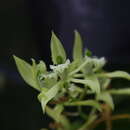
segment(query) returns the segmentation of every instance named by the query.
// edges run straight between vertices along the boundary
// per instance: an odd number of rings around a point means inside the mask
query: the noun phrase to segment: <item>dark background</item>
[[[107,70],[121,69],[130,72],[130,10],[129,6],[130,4],[129,0],[62,0],[63,1],[55,0],[11,0],[1,0],[0,3],[0,130],[38,130],[43,127],[46,127],[49,119],[42,115],[40,104],[37,100],[37,92],[27,86],[21,78],[16,69],[12,55],[14,54],[30,62],[30,57],[38,60],[40,59],[44,60],[47,64],[51,63],[50,54],[50,43],[51,31],[53,30],[58,36],[62,41],[70,59],[71,58],[70,51],[72,50],[73,40],[73,32],[76,28],[80,32],[83,38],[84,42],[84,48],[89,48],[97,57],[105,56],[108,61]],[[119,110],[122,112],[124,111],[128,111],[130,107],[129,104],[129,98],[125,98],[125,104],[123,98],[120,102],[121,106]],[[129,82],[124,84],[130,86]],[[120,129],[124,129],[121,124]],[[121,81],[120,85],[125,83]],[[117,126],[115,122],[115,129],[118,125]]]

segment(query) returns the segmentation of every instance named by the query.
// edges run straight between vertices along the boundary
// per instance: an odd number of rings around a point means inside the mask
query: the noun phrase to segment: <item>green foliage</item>
[[[46,65],[42,60],[37,64],[33,58],[32,61],[32,66],[23,60],[15,56],[14,57],[18,70],[20,74],[26,83],[31,86],[35,89],[39,91],[38,98],[41,104],[44,114],[45,112],[57,123],[61,123],[56,130],[70,130],[75,128],[78,130],[89,130],[89,128],[93,123],[93,122],[97,120],[97,117],[101,116],[104,111],[103,105],[109,106],[111,112],[114,110],[114,103],[112,95],[123,95],[125,94],[130,95],[130,88],[118,89],[110,89],[109,86],[113,78],[124,78],[130,81],[130,75],[126,72],[120,71],[110,72],[106,72],[103,68],[106,63],[105,58],[101,58],[93,57],[91,52],[88,50],[83,54],[83,49],[82,40],[80,35],[76,30],[75,33],[73,52],[73,62],[66,58],[66,53],[60,41],[52,31],[51,44],[51,52],[53,64],[49,66],[51,71],[47,71]],[[80,118],[80,122],[75,125],[76,120],[70,124],[69,116],[76,116]],[[67,107],[74,107],[77,112],[69,112]],[[85,113],[84,108],[90,110],[88,113]],[[81,126],[76,125],[78,124]]]
[[[74,42],[73,55],[73,60],[82,60],[83,56],[83,51],[82,44],[82,40],[80,35],[76,30],[75,32],[75,37]]]
[[[52,32],[51,43],[51,51],[52,55],[51,53],[52,57],[52,60],[54,64],[60,64],[65,62],[66,60],[66,54],[64,49],[60,41],[54,33],[55,32]]]
[[[32,64],[32,66],[23,60],[15,56],[14,57],[14,58],[16,62],[17,67],[21,75],[25,82],[34,88],[40,91],[40,87],[37,82],[37,80],[36,71],[35,73],[36,69]]]

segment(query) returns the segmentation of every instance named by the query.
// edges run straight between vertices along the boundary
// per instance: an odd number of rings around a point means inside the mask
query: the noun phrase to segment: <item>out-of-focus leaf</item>
[[[92,56],[92,52],[90,50],[86,49],[85,51],[85,55],[89,57]]]
[[[55,32],[52,32],[51,43],[51,50],[52,60],[54,64],[60,64],[65,62],[66,60],[66,54],[61,42],[60,41],[54,33]]]
[[[80,62],[76,60],[76,61],[71,62],[71,64],[69,66],[68,71],[71,72],[75,70],[78,66],[78,65],[82,63]]]
[[[100,93],[100,85],[98,80],[94,75],[92,76],[88,76],[85,80],[79,79],[72,79],[71,81],[75,83],[80,83],[85,85],[89,87],[93,92]]]
[[[94,72],[99,70],[104,66],[106,62],[105,58],[101,57],[103,58],[97,59],[99,58],[94,58],[92,59],[94,66],[93,72],[94,70]]]
[[[83,122],[79,119],[79,120],[76,121],[71,123],[71,130],[79,130],[79,129]]]
[[[127,72],[121,71],[114,71],[116,72],[112,72],[99,74],[99,76],[103,77],[114,78],[124,78],[130,80],[130,76]]]
[[[59,123],[60,121],[60,116],[64,108],[62,105],[56,105],[54,109],[55,114],[55,118],[56,118]]]
[[[61,118],[60,120],[61,114],[62,110],[63,112],[64,107],[61,105],[56,105],[54,109],[52,110],[51,111],[48,107],[46,108],[47,112],[51,118],[53,118],[56,122],[60,122]],[[49,114],[48,112],[49,110]]]
[[[103,101],[108,105],[110,106],[113,111],[114,109],[114,105],[112,97],[108,92],[103,92],[105,93],[101,93],[97,95],[97,100],[102,101]]]
[[[88,130],[87,127],[89,126],[96,120],[97,116],[98,115],[94,114],[90,116],[86,124],[86,121],[85,124],[83,126],[82,125],[80,129],[77,130]]]
[[[83,57],[83,52],[82,47],[83,49],[82,44],[82,40],[80,35],[76,30],[75,32],[75,37],[74,41],[73,54],[73,60],[81,60]]]
[[[63,115],[60,114],[59,116],[59,120],[58,121],[56,117],[58,117],[54,115],[56,114],[54,110],[47,106],[46,107],[46,111],[49,116],[56,121],[62,124],[65,130],[70,130],[70,123],[68,119]]]
[[[15,61],[19,72],[20,72],[20,74],[26,83],[28,84],[39,91],[40,91],[40,89],[39,84],[38,86],[36,79],[35,74],[34,70],[35,71],[33,67],[29,64],[23,60],[15,56],[14,57]]]
[[[65,103],[66,106],[89,106],[94,107],[100,111],[101,111],[101,107],[99,103],[97,101],[93,100],[85,100],[83,101],[76,101],[68,103]]]
[[[42,106],[43,112],[45,112],[45,108],[47,103],[53,98],[55,97],[58,92],[60,88],[60,82],[59,82],[56,84],[46,92],[44,91],[41,92],[38,96],[39,101],[40,101]]]
[[[38,72],[43,73],[45,73],[47,71],[46,64],[42,61],[41,60],[39,64],[37,64],[37,68]]]
[[[84,91],[83,89],[79,87],[74,84],[70,84],[68,88],[70,97],[75,98],[81,93]]]
[[[87,78],[85,79],[87,83],[87,84],[94,92],[99,93],[100,93],[100,85],[98,80],[96,76],[92,75],[92,76],[85,77]]]
[[[123,89],[113,89],[109,90],[109,93],[115,95],[130,95],[130,88],[125,88]]]
[[[99,81],[103,90],[107,89],[107,86],[108,88],[111,81],[111,79],[107,78],[102,78],[104,77],[100,78],[99,77]]]
[[[39,76],[41,87],[43,88],[47,87],[45,88],[51,88],[55,83],[56,85],[57,79],[58,78],[56,73],[52,72],[46,74],[42,74]]]

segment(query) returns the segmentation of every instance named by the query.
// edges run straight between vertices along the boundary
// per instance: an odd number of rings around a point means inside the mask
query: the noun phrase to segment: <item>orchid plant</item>
[[[39,92],[38,99],[41,104],[42,109],[44,114],[45,113],[55,121],[49,125],[50,129],[63,130],[91,130],[95,129],[98,124],[105,122],[107,130],[112,130],[112,121],[117,119],[124,118],[130,118],[129,114],[121,115],[111,115],[115,108],[116,110],[113,100],[113,95],[130,95],[130,88],[115,89],[110,87],[111,80],[114,78],[124,78],[130,81],[130,76],[127,72],[119,71],[110,72],[106,72],[103,68],[105,66],[106,62],[105,58],[97,58],[96,56],[92,56],[92,53],[88,50],[83,51],[83,46],[81,37],[79,33],[75,30],[74,44],[73,51],[72,55],[73,59],[72,61],[67,58],[66,53],[61,42],[56,35],[52,31],[51,44],[51,56],[53,64],[47,69],[46,65],[43,60],[38,63],[32,58],[32,65],[19,58],[15,56],[14,57],[19,73],[27,84],[35,89]]]

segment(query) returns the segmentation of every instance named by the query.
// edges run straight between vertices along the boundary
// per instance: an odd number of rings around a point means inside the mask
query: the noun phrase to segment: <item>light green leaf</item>
[[[51,111],[52,110],[48,109],[48,107],[46,108],[47,112],[49,111],[49,113],[48,113],[51,118],[53,118],[56,122],[60,122],[61,119],[60,119],[62,111],[63,111],[64,107],[61,105],[56,105],[54,109]]]
[[[69,84],[69,87],[68,88],[70,97],[74,98],[78,97],[78,96],[81,92],[82,94],[84,90],[83,89],[79,87],[74,84]]]
[[[39,61],[41,62],[38,64],[37,63],[37,68],[38,72],[42,73],[46,73],[47,70],[46,65],[43,61]]]
[[[50,100],[56,96],[60,88],[60,82],[59,82],[52,87],[52,88],[47,91],[48,92],[42,91],[38,96],[38,98],[41,103],[43,111],[44,113],[45,111],[46,104],[50,101]]]
[[[92,89],[94,92],[99,93],[100,93],[100,85],[98,80],[96,76],[92,75],[93,76],[89,76],[85,79],[87,83],[87,86],[91,88],[89,89]]]
[[[40,88],[38,84],[37,83],[35,75],[35,71],[33,67],[29,64],[23,60],[15,56],[14,57],[16,64],[17,67],[20,74],[26,83],[33,87],[34,88],[40,91]]]
[[[130,95],[130,88],[125,88],[123,89],[112,89],[108,91],[110,94],[117,95]]]
[[[73,60],[81,60],[83,57],[83,53],[82,40],[80,35],[76,30],[75,33],[75,37],[74,41],[73,54]]]
[[[58,78],[56,73],[52,72],[49,73],[45,74],[43,74],[39,75],[39,77],[40,83],[42,88],[50,88],[55,84],[57,83],[57,78]]]
[[[100,85],[98,79],[93,75],[94,76],[89,76],[85,79],[72,79],[71,81],[75,83],[80,83],[85,85],[89,87],[93,92],[100,93]]]
[[[111,72],[99,74],[100,77],[104,77],[113,78],[124,78],[130,80],[130,76],[127,72],[121,71],[114,71],[116,72]]]
[[[97,101],[91,100],[85,100],[83,101],[76,101],[68,103],[65,103],[66,106],[89,106],[94,107],[100,111],[101,111],[101,107],[99,103]]]
[[[71,72],[75,70],[75,69],[82,63],[80,62],[76,60],[76,61],[71,62],[70,66],[69,64],[68,72]]]
[[[66,60],[66,54],[61,42],[60,41],[54,33],[55,32],[52,32],[51,43],[51,50],[52,60],[54,64],[60,64],[65,62]]]
[[[97,59],[99,58],[94,58],[92,59],[94,66],[93,72],[94,71],[95,72],[101,69],[103,69],[101,68],[105,65],[106,61],[105,58],[102,57],[102,58]]]
[[[96,96],[98,97],[96,97],[98,101],[103,101],[110,106],[113,111],[114,109],[114,105],[112,97],[108,92],[103,92],[105,93],[101,93]]]
[[[60,122],[60,116],[64,108],[62,105],[56,105],[54,109],[55,115],[55,119],[58,121],[56,122]]]
[[[105,78],[101,77],[103,78],[99,78],[99,81],[102,88],[104,90],[108,88],[111,81],[111,79],[109,78]]]
[[[60,114],[59,119],[59,120],[56,119],[55,114],[56,114],[54,110],[47,106],[46,107],[46,111],[49,116],[54,120],[57,122],[61,123],[65,130],[70,130],[70,122],[69,121],[64,115]]]

